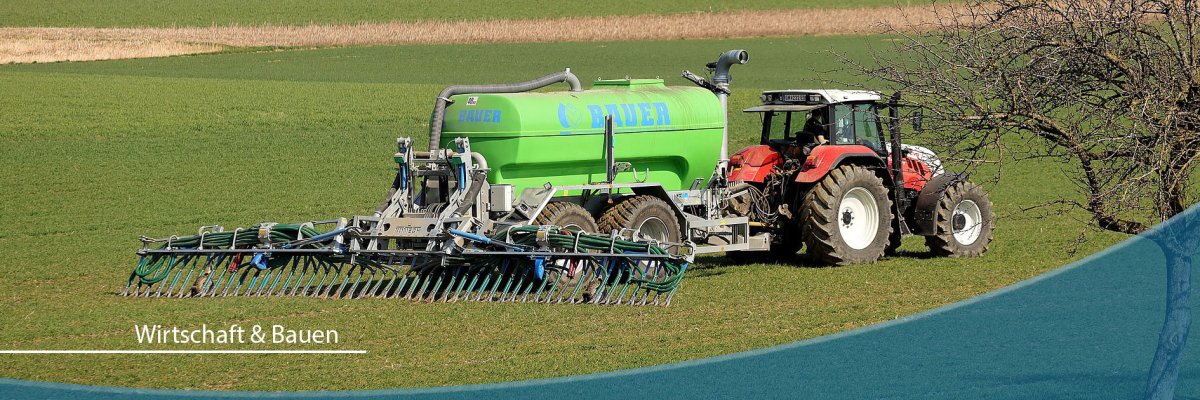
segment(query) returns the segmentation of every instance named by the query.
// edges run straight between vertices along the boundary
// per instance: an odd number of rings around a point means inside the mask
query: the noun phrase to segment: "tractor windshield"
[[[872,103],[858,103],[856,104],[838,104],[834,106],[835,121],[832,125],[833,135],[833,144],[850,145],[856,144],[866,146],[877,152],[883,152],[879,122],[876,112],[876,106]]]
[[[829,121],[831,106],[821,105],[766,104],[743,110],[752,113],[761,113],[763,119],[761,144],[769,144],[775,146],[802,147],[819,144],[827,144],[831,138],[829,133],[832,125]]]
[[[769,141],[779,144],[797,142],[801,144],[810,143],[823,143],[828,136],[827,108],[823,107],[811,110],[795,111],[769,111],[764,114],[764,124],[763,128],[764,143]]]
[[[881,137],[880,126],[876,111],[876,105],[871,103],[861,103],[853,106],[855,136],[861,144],[871,148],[880,154],[883,150]]]

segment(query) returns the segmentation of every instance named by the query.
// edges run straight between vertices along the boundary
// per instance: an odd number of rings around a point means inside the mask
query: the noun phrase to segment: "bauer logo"
[[[591,128],[603,128],[605,115],[612,115],[615,127],[661,126],[671,124],[668,106],[660,101],[653,103],[635,103],[592,105],[588,106],[591,117]]]
[[[586,106],[590,120],[590,128],[603,128],[605,116],[612,115],[614,127],[630,127],[663,126],[671,124],[671,120],[669,107],[663,102],[648,103],[595,104]],[[583,114],[576,106],[560,103],[558,111],[560,125],[565,129],[579,128],[585,118]]]
[[[570,129],[573,127],[580,127],[584,119],[584,113],[577,107],[570,104],[560,103],[558,109],[558,114],[560,125],[565,129]]]
[[[497,123],[501,122],[501,110],[474,109],[472,110],[460,110],[458,118],[458,122],[472,122],[493,123]]]

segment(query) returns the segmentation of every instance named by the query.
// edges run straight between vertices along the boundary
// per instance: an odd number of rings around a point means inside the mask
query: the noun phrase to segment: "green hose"
[[[160,245],[156,250],[162,250],[168,247],[184,249],[234,249],[243,248],[248,249],[261,244],[258,234],[261,224],[256,224],[247,229],[238,229],[234,231],[212,232],[176,238]],[[175,267],[188,264],[195,255],[181,257],[168,254],[154,254],[142,257],[135,268],[134,273],[142,284],[154,284],[166,278]],[[287,243],[298,239],[302,233],[305,238],[318,236],[321,232],[308,225],[296,224],[277,224],[270,227],[268,238],[270,243]],[[310,244],[299,248],[316,247],[316,244]]]

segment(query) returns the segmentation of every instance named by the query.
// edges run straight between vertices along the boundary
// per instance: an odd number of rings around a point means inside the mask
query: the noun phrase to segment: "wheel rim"
[[[843,197],[838,207],[837,222],[842,239],[850,247],[857,250],[864,249],[874,242],[879,226],[879,214],[878,205],[872,193],[861,187],[856,187],[849,190]]]
[[[670,240],[668,227],[666,223],[657,217],[649,217],[641,222],[636,229],[636,232],[643,237],[656,240],[660,242],[666,242]]]
[[[952,215],[952,232],[956,241],[964,245],[969,245],[974,243],[980,236],[983,229],[981,211],[978,205],[973,200],[962,200],[955,208]]]

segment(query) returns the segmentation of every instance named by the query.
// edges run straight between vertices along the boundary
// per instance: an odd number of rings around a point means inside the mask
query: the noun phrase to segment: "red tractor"
[[[812,259],[831,264],[871,263],[898,247],[904,235],[922,235],[932,252],[941,256],[978,256],[986,251],[992,239],[994,217],[991,204],[981,187],[968,181],[964,175],[944,171],[936,155],[923,147],[900,144],[899,94],[884,102],[878,92],[831,90],[782,90],[763,92],[761,105],[744,110],[762,115],[761,143],[743,148],[730,157],[727,179],[734,197],[726,204],[732,214],[750,217],[752,234],[770,233],[770,251],[728,253],[734,258],[790,257],[803,248]],[[920,118],[917,112],[913,127],[919,130]],[[886,127],[891,135],[886,142],[883,133]]]

